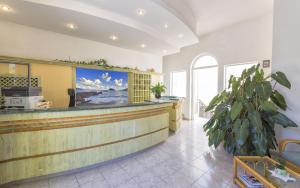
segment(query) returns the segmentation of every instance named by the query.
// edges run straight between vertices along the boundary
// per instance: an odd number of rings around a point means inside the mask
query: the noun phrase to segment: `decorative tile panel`
[[[0,108],[4,101],[4,97],[1,96],[1,88],[6,87],[14,87],[12,86],[21,87],[27,87],[28,85],[28,78],[26,77],[16,76],[4,75],[0,75]],[[40,78],[36,77],[31,77],[31,87],[39,87],[40,85]]]
[[[0,75],[0,88],[5,87],[10,87],[14,86],[21,87],[27,87],[28,85],[28,78],[26,77],[20,77],[8,76]],[[40,83],[39,82],[39,78],[35,77],[31,77],[31,86],[34,87],[39,87]]]

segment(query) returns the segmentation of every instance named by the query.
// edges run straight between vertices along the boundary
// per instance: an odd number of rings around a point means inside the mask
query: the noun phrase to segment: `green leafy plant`
[[[163,84],[158,82],[156,85],[151,87],[151,92],[156,96],[154,97],[158,99],[162,96],[160,95],[165,92],[166,88]]]
[[[79,65],[93,65],[107,67],[112,67],[114,66],[110,66],[108,65],[106,60],[104,59],[98,59],[100,60],[88,61],[80,61],[64,60],[55,60],[57,61],[65,63],[67,63]]]
[[[298,127],[295,123],[283,114],[280,110],[284,111],[288,108],[285,99],[275,87],[278,84],[290,89],[291,85],[285,74],[281,72],[277,72],[267,77],[264,76],[264,71],[257,65],[243,71],[242,75],[239,77],[230,77],[228,90],[225,90],[213,98],[212,100],[206,109],[207,112],[212,112],[213,114],[212,118],[203,126],[208,136],[209,142],[209,146],[213,145],[216,149],[222,142],[226,151],[235,155],[259,155],[261,156],[270,154],[270,149],[276,149],[277,145],[277,141],[275,137],[275,132],[274,130],[276,123],[284,127]]]
[[[60,60],[56,59],[55,61],[67,64],[76,65],[92,65],[101,67],[105,69],[110,69],[117,68],[127,70],[136,71],[140,71],[137,67],[133,68],[127,67],[128,66],[123,67],[110,65],[106,62],[108,61],[104,59],[95,60],[91,61],[81,61],[65,60]],[[153,69],[150,69],[146,72],[154,72],[156,71],[152,68]]]
[[[278,159],[278,165],[277,163],[275,167],[278,169],[285,170],[285,161],[282,159]]]

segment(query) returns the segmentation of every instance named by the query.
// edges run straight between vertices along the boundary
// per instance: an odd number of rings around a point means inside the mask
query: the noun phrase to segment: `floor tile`
[[[135,177],[134,178],[134,179],[138,184],[140,187],[144,188],[161,187],[165,187],[167,185],[165,181],[158,176],[150,169],[149,170]]]
[[[177,172],[173,174],[168,177],[164,178],[164,181],[167,183],[168,187],[179,188],[187,188],[191,187],[192,183],[193,183],[193,179],[190,178],[185,176],[186,175],[181,172]]]
[[[49,180],[40,180],[42,181],[30,182],[32,183],[22,184],[15,187],[17,188],[48,188],[50,187],[49,182]]]
[[[98,179],[94,180],[82,185],[79,186],[82,188],[112,188],[112,186],[105,180],[96,180]]]
[[[125,170],[128,175],[128,176],[133,177],[139,175],[148,169],[148,168],[144,166],[139,162],[136,159],[132,158],[132,159],[124,161],[120,163],[121,167]]]
[[[98,168],[97,168],[100,173],[104,173],[109,172],[116,171],[121,169],[121,165],[120,167],[119,163],[111,163],[107,164]]]
[[[151,169],[153,173],[157,176],[162,178],[170,176],[170,175],[175,173],[177,171],[172,167],[174,166],[170,165],[165,161],[160,163],[159,164]]]
[[[82,185],[94,180],[104,180],[104,178],[102,174],[100,173],[98,169],[93,169],[85,171],[75,174],[75,176],[79,184]]]
[[[223,181],[218,178],[218,175],[210,175],[204,174],[204,175],[200,177],[197,181],[193,183],[192,188],[218,188],[216,187],[220,188],[224,188],[226,187],[228,182],[227,181]]]
[[[194,182],[202,176],[205,172],[195,167],[186,167],[188,168],[184,168],[179,171],[180,173],[184,174],[187,178],[191,179],[192,182]]]
[[[132,177],[129,176],[127,172],[123,169],[119,168],[121,169],[119,169],[112,171],[108,171],[102,172],[102,174],[107,182],[113,187],[119,186],[121,184],[130,180]]]
[[[115,187],[118,188],[140,188],[139,184],[133,179],[129,179],[131,180],[124,182],[117,186]]]
[[[201,157],[195,160],[190,161],[189,164],[190,164],[195,167],[196,167],[205,172],[212,169],[216,166],[216,161],[212,159],[203,157]]]
[[[79,183],[77,181],[75,175],[69,175],[67,176],[62,176],[51,178],[49,181],[50,188],[66,188],[64,187],[73,188],[77,188],[79,187]]]
[[[240,187],[232,182],[231,182],[227,184],[226,188],[238,188]]]

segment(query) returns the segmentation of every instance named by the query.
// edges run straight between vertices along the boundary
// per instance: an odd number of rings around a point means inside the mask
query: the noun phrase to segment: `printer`
[[[38,108],[38,106],[39,102],[43,100],[43,96],[40,96],[41,91],[41,87],[11,87],[7,88],[2,88],[1,91],[2,96],[4,96],[4,108],[9,109],[34,109]]]

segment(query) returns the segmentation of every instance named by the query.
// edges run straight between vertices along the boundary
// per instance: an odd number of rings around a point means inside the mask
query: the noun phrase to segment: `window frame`
[[[170,96],[175,96],[173,92],[173,74],[176,73],[185,73],[185,89],[184,87],[185,91],[185,96],[177,96],[180,97],[186,98],[187,96],[187,71],[185,70],[179,70],[177,71],[171,71],[170,74]]]
[[[243,63],[239,63],[231,64],[224,65],[224,77],[223,75],[224,80],[223,87],[225,87],[223,88],[227,90],[228,88],[227,89],[228,80],[226,79],[227,73],[227,67],[230,67],[242,65],[250,65],[248,64],[258,65],[259,63],[259,61],[257,60],[253,61],[251,61]]]

